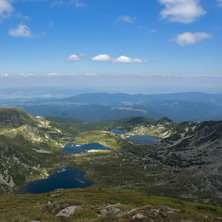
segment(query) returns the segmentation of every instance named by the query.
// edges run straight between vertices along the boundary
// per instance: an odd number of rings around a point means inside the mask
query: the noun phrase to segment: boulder
[[[71,206],[67,207],[60,211],[56,216],[59,216],[68,217],[74,214],[76,210],[80,208],[79,206]]]
[[[142,219],[147,218],[147,217],[139,213],[135,215],[134,214],[133,219]]]
[[[104,209],[99,212],[101,216],[105,216],[108,212],[108,210]]]
[[[118,214],[120,211],[120,209],[118,208],[114,208],[112,212],[114,214]]]

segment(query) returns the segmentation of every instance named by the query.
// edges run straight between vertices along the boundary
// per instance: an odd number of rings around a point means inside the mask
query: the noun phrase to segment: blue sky
[[[101,76],[98,80],[115,84],[119,76],[147,76],[151,85],[154,77],[159,78],[159,86],[164,86],[165,78],[171,78],[171,85],[180,84],[184,77],[197,84],[202,82],[197,78],[210,78],[210,81],[205,81],[204,86],[209,82],[209,87],[220,86],[222,79],[222,0],[110,0],[0,0],[0,87],[14,87],[17,83],[22,85],[22,79],[26,78],[27,85],[33,85],[36,78],[44,80],[50,76],[50,84],[60,85],[61,81],[57,78],[65,75],[68,80],[72,75],[72,82],[78,82],[80,77],[85,79],[84,83],[90,85],[92,76]],[[113,81],[109,78],[114,75]],[[144,78],[140,81],[144,84]]]

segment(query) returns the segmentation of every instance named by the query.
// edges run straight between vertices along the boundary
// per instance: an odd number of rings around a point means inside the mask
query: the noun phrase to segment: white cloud
[[[16,17],[20,19],[29,20],[31,18],[29,16],[25,16],[20,13],[18,13],[17,12]]]
[[[147,62],[147,60],[146,59],[132,58],[125,56],[123,56],[123,55],[117,58],[113,59],[109,56],[111,55],[103,54],[101,54],[91,58],[92,61],[110,62],[115,63],[136,63]]]
[[[123,56],[121,56],[115,59],[112,59],[111,62],[116,63],[136,63],[147,62],[147,61],[146,59],[132,58],[125,56],[121,55]]]
[[[158,32],[158,30],[153,28],[153,29],[150,30],[146,33],[148,34],[152,34]]]
[[[102,62],[107,61],[111,61],[111,57],[109,55],[105,54],[102,54],[98,55],[94,57],[91,58],[92,61],[104,61]]]
[[[64,4],[63,0],[56,0],[51,3],[51,7],[59,6]]]
[[[117,21],[125,22],[128,23],[133,24],[137,18],[136,17],[124,16],[119,16],[117,19]]]
[[[85,55],[86,54],[81,53],[83,54],[78,55],[74,54],[71,55],[66,58],[67,61],[78,61],[83,59]]]
[[[54,27],[55,23],[53,22],[49,22],[48,25],[50,27]]]
[[[166,7],[160,13],[163,19],[167,19],[171,22],[190,23],[194,22],[197,18],[205,14],[207,12],[200,6],[199,1],[200,0],[159,0],[160,3]]]
[[[31,31],[29,27],[22,23],[21,23],[15,28],[13,28],[9,30],[8,34],[14,37],[34,37],[34,36]]]
[[[68,1],[64,0],[66,1],[62,0],[54,0],[51,5],[51,7],[59,6],[63,5],[67,3],[67,4],[71,4],[75,6],[73,7],[79,8],[85,6],[85,3],[80,0],[72,0]]]
[[[222,7],[222,0],[217,0],[218,4],[217,3],[217,7]]]
[[[169,41],[176,41],[178,45],[182,46],[194,44],[197,42],[201,41],[201,40],[210,38],[213,37],[209,34],[204,32],[200,32],[194,33],[186,32],[181,34],[180,34],[175,38],[177,39],[172,39]]]
[[[13,6],[11,5],[11,1],[7,0],[0,0],[0,17],[4,18],[9,17],[14,10]]]
[[[153,33],[157,32],[157,30],[153,28],[153,29],[150,30],[151,33]]]
[[[70,4],[75,4],[73,5],[77,8],[85,6],[85,3],[81,2],[83,1],[77,0],[70,0]]]
[[[0,78],[7,77],[11,76],[8,74],[0,74]]]

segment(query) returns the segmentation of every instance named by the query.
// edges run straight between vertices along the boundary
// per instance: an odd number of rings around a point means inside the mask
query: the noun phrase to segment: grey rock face
[[[222,165],[221,157],[222,155],[222,121],[207,121],[202,123],[188,122],[182,123],[177,126],[177,133],[172,136],[165,139],[153,146],[153,148],[144,159],[149,163],[151,167],[160,167],[167,173],[169,173],[170,177],[162,176],[162,181],[159,180],[155,185],[165,184],[165,186],[174,185],[182,188],[177,195],[183,198],[194,201],[217,205],[221,205],[222,194],[221,190],[222,182],[222,173],[221,175]]]

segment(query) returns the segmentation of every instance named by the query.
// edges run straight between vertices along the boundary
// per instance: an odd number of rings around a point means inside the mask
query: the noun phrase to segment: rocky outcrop
[[[13,108],[0,108],[0,126],[9,127],[17,127],[22,125],[26,123],[30,123],[34,122],[33,117],[25,112],[25,111],[19,109]]]
[[[167,138],[156,144],[150,153],[144,159],[149,163],[161,168],[170,174],[170,176],[162,175],[162,179],[156,182],[156,185],[160,185],[165,183],[165,187],[170,182],[171,186],[184,187],[183,191],[178,196],[194,201],[198,196],[204,198],[201,200],[205,203],[212,203],[217,204],[222,202],[222,189],[221,191],[222,183],[222,163],[221,159],[222,153],[222,121],[208,121],[206,122],[199,123],[191,122],[186,122],[182,123],[177,126],[177,133],[172,136]],[[209,196],[212,201],[209,202]]]
[[[222,153],[222,121],[215,122],[211,122],[195,123],[191,122],[187,123],[179,124],[177,128],[181,127],[178,133],[158,143],[153,149],[146,157],[151,160],[162,165],[173,168],[177,169],[192,168],[200,167],[206,169],[217,172],[221,171],[222,165],[221,157]]]
[[[77,206],[70,206],[68,207],[67,207],[60,211],[56,216],[56,217],[60,216],[64,217],[68,217],[74,214],[76,210],[77,210],[81,207]]]

